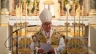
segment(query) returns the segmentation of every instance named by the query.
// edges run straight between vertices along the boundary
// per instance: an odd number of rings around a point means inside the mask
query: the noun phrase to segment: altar
[[[66,35],[68,35],[69,43],[69,47],[68,48],[69,50],[67,51],[69,51],[68,53],[71,54],[69,53],[70,51],[71,52],[70,45],[71,43],[72,45],[72,41],[75,40],[76,41],[84,39],[85,40],[79,42],[82,44],[82,42],[83,42],[85,49],[83,50],[84,52],[82,53],[88,52],[88,49],[85,47],[88,47],[88,40],[89,34],[87,33],[90,33],[86,30],[89,30],[89,18],[92,18],[89,16],[84,16],[84,17],[83,21],[81,17],[83,16],[80,16],[81,20],[80,18],[80,24],[82,24],[82,20],[85,25],[83,26],[83,30],[82,29],[82,25],[80,25],[80,36],[79,33],[79,28],[77,24],[75,28],[75,37],[74,34],[74,26],[73,25],[74,21],[74,17],[72,16],[68,16],[68,22],[70,25],[68,27],[68,34],[66,34],[66,23],[65,25],[66,21],[66,16],[62,16],[58,19],[54,19],[52,20],[52,24],[53,28],[61,33],[67,37]],[[40,21],[38,16],[27,16],[27,18],[24,17],[26,16],[22,16],[22,24],[20,27],[21,22],[20,20],[20,16],[6,16],[9,17],[9,24],[13,29],[14,32],[16,29],[16,24],[18,24],[17,28],[20,29],[18,28],[23,27],[25,26],[25,22],[27,23],[26,26],[31,25],[37,25],[33,27],[26,27],[26,31],[25,32],[25,28],[18,32],[20,33],[18,33],[19,39],[19,52],[24,53],[26,54],[27,52],[28,51],[32,53],[32,52],[29,47],[31,43],[32,40],[31,37],[33,35],[37,32],[38,32],[41,26],[41,21]],[[16,38],[15,40],[16,36],[16,33],[14,33],[13,36],[13,41],[12,39],[13,43],[14,45],[16,40]],[[78,25],[79,21],[79,16],[76,16],[75,23],[77,23]],[[73,52],[74,51],[75,52],[79,52],[80,53],[81,52],[83,48],[81,46],[82,49],[81,50],[77,49],[75,50],[75,49],[72,51]],[[74,39],[72,39],[76,37],[77,36],[76,40]],[[81,32],[83,31],[83,33]],[[15,50],[14,52],[16,52]],[[25,20],[26,18],[26,21]],[[78,50],[80,51],[77,51]]]
[[[28,21],[28,25],[41,25],[41,20],[40,22],[39,16],[27,16],[27,17],[26,21],[27,23]],[[66,16],[61,16],[61,17],[57,19],[53,19],[52,22],[53,25],[58,26],[56,25],[60,25],[64,26],[65,24],[63,23],[66,23]],[[18,21],[17,22],[20,23],[20,16],[8,16],[9,20],[9,25],[13,26],[14,24],[15,23],[16,23],[16,18]],[[84,16],[84,19],[82,20],[81,16],[82,17],[81,15],[80,19],[81,17],[80,22],[81,24],[82,22],[83,21],[83,23],[87,26],[89,23],[89,18],[90,20],[91,16]],[[74,16],[69,16],[68,18],[68,22],[69,22],[71,26],[73,22],[74,24]],[[76,16],[76,20],[75,18],[76,23],[80,23],[79,22],[79,16]],[[25,16],[22,16],[22,23],[24,23],[25,21],[26,16],[25,18]]]

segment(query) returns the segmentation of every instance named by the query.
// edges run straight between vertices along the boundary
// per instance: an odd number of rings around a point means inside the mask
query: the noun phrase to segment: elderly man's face
[[[43,29],[47,32],[49,32],[50,31],[52,26],[51,22],[46,22],[42,24]]]

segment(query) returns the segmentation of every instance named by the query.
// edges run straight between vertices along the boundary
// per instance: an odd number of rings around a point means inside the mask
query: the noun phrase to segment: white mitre
[[[39,17],[42,23],[47,22],[51,22],[52,20],[52,15],[50,11],[48,9],[44,8],[44,10],[40,13]]]

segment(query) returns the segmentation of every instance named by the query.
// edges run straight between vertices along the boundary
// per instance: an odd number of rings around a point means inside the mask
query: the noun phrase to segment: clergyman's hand
[[[54,49],[53,47],[50,51],[49,49],[49,52],[54,53]]]
[[[39,53],[43,53],[45,51],[43,49],[39,48],[38,51]]]

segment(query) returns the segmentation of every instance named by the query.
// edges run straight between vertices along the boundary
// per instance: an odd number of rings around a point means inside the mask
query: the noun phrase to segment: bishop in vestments
[[[52,28],[52,15],[50,11],[48,9],[44,8],[45,9],[41,12],[39,17],[42,23],[42,25],[40,31],[39,31],[33,36],[32,37],[33,41],[30,46],[30,47],[32,50],[36,50],[36,54],[62,54],[63,50],[64,52],[65,45],[64,38],[61,36],[64,36]],[[40,48],[40,46],[42,43],[45,44],[51,44],[52,48],[51,48],[46,52],[44,49]],[[46,48],[46,47],[45,46],[45,48]]]

